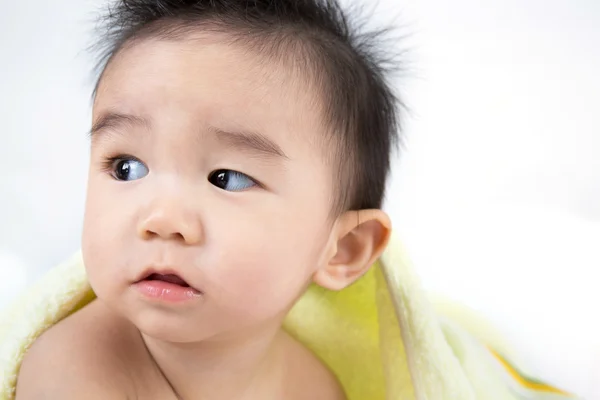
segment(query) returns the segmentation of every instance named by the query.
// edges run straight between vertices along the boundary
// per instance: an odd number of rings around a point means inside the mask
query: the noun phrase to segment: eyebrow
[[[96,137],[101,130],[116,128],[123,125],[127,125],[148,127],[150,126],[150,122],[144,118],[138,116],[113,112],[108,112],[101,115],[93,125],[89,133],[92,138]]]
[[[247,131],[230,131],[211,126],[207,130],[216,136],[219,141],[232,147],[240,151],[245,151],[255,153],[269,158],[284,159],[289,159],[279,145],[266,136],[257,132]],[[114,112],[106,112],[99,117],[90,130],[89,134],[92,139],[99,136],[100,132],[107,129],[117,128],[123,125],[140,126],[147,128],[151,125],[149,120],[139,116]]]
[[[266,136],[257,132],[245,131],[226,131],[212,126],[208,129],[211,133],[215,134],[218,140],[240,151],[247,151],[259,154],[270,158],[283,159],[290,159],[283,151],[279,145]]]

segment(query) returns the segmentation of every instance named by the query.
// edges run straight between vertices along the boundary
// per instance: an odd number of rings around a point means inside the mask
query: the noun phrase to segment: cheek
[[[126,221],[121,208],[115,206],[111,199],[110,191],[100,183],[90,178],[88,187],[82,236],[82,254],[89,281],[97,295],[101,297],[115,289],[115,275],[119,274],[118,267],[123,264],[121,260],[124,254],[123,250],[120,246],[124,242],[121,236],[123,233],[116,224],[120,221]]]
[[[218,302],[241,318],[264,319],[286,312],[306,287],[318,263],[322,241],[318,239],[320,235],[316,228],[316,224],[309,223],[309,218],[301,218],[302,222],[292,218],[273,218],[268,220],[263,219],[261,224],[250,226],[237,226],[233,232],[221,232],[219,237],[226,238],[227,244],[220,248],[218,258],[213,265],[218,265],[211,273],[219,298]],[[308,232],[308,226],[315,226]]]
[[[220,274],[219,279],[223,284],[221,293],[230,309],[236,314],[242,314],[255,319],[268,318],[286,311],[300,294],[308,279],[305,267],[288,262],[280,262],[272,257],[267,258],[263,257],[259,260],[244,259],[237,263],[238,268],[225,270]]]
[[[105,283],[110,279],[105,269],[101,268],[102,265],[110,265],[110,260],[106,259],[112,252],[106,249],[107,244],[106,223],[99,215],[98,200],[94,197],[87,197],[82,238],[82,253],[85,267],[89,282],[96,294],[100,297],[104,297],[106,289],[111,287]]]

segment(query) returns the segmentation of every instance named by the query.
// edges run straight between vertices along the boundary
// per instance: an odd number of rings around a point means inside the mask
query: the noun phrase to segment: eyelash
[[[127,160],[131,160],[143,163],[139,158],[126,154],[115,155],[117,156],[108,157],[104,158],[101,163],[101,167],[103,172],[113,175],[115,166],[118,162]],[[219,168],[210,172],[209,176],[212,176],[215,172],[225,170],[233,172],[239,173],[246,176],[255,183],[258,188],[264,189],[266,188],[262,183],[251,176],[242,172],[225,168]]]
[[[101,164],[103,173],[104,172],[110,173],[114,172],[114,168],[116,163],[121,161],[130,160],[136,161],[142,163],[144,163],[136,157],[130,155],[124,154],[110,157],[105,157]]]

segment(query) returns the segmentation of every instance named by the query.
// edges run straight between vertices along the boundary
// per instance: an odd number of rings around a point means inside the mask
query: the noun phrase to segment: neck
[[[181,399],[200,399],[223,400],[254,398],[264,398],[256,394],[271,390],[266,386],[278,380],[272,376],[280,370],[277,366],[281,364],[281,332],[279,328],[273,328],[266,332],[254,333],[241,336],[215,339],[194,343],[173,343],[157,340],[142,334],[143,339],[150,354],[177,396]]]

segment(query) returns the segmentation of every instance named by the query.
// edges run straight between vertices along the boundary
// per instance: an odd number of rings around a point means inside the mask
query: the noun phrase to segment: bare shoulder
[[[309,350],[289,335],[285,334],[286,348],[286,378],[288,391],[285,398],[288,399],[335,400],[346,400],[346,396],[341,384],[334,374]]]
[[[52,327],[38,338],[24,356],[18,378],[16,396],[18,400],[60,398],[64,399],[87,398],[102,398],[127,399],[129,390],[129,373],[125,360],[130,353],[126,329],[103,313],[102,306],[96,301]]]

